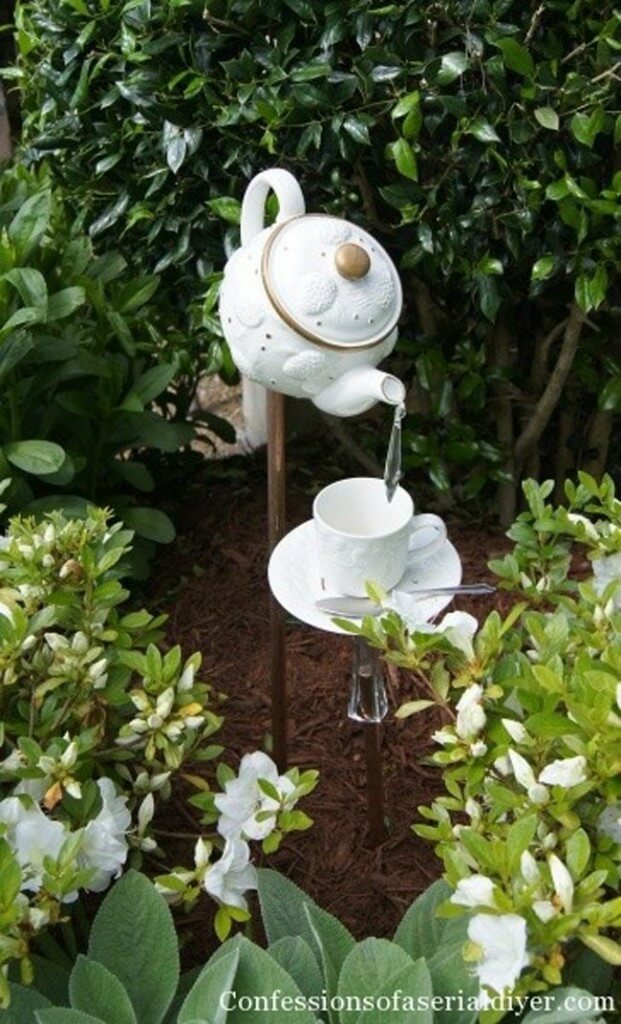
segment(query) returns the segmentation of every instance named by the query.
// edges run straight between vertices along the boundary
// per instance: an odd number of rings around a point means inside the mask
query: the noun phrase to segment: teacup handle
[[[445,523],[440,517],[432,513],[424,513],[414,516],[411,522],[411,527],[409,549],[411,554],[420,557],[428,557],[437,552],[447,540],[447,532]],[[432,539],[425,545],[413,547],[412,542],[414,535],[422,530],[428,530],[433,529],[436,533],[436,537]]]

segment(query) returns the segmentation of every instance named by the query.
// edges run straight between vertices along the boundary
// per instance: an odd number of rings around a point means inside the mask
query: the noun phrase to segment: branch
[[[543,381],[545,377],[550,351],[552,346],[563,333],[568,323],[568,317],[555,325],[536,347],[533,357],[530,378],[530,389],[533,394],[538,397],[543,389]]]
[[[527,424],[516,441],[514,452],[516,468],[520,470],[529,452],[539,441],[557,405],[571,369],[578,346],[585,315],[575,301],[571,305],[570,313],[565,328],[563,340],[556,364]]]
[[[545,6],[542,2],[537,8],[533,14],[530,25],[525,37],[525,45],[529,44],[538,26],[540,20],[545,11]]]

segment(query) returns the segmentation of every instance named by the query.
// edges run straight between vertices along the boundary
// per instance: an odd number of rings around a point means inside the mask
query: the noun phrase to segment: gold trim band
[[[273,290],[269,276],[269,259],[272,247],[276,239],[283,229],[293,221],[305,217],[312,217],[319,216],[340,221],[340,219],[326,214],[315,213],[313,214],[299,214],[284,220],[275,226],[265,244],[261,261],[261,274],[264,287],[269,300],[275,311],[286,324],[294,331],[314,344],[327,349],[336,349],[344,351],[359,351],[373,348],[383,343],[396,327],[396,322],[380,337],[370,342],[354,343],[347,344],[333,341],[328,341],[318,336],[294,319],[289,312],[285,309]]]

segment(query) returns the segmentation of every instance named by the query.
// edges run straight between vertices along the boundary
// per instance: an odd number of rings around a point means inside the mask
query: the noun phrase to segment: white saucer
[[[309,520],[291,531],[281,540],[272,553],[268,568],[268,581],[273,595],[285,610],[300,621],[321,630],[342,634],[347,632],[332,622],[332,616],[316,609],[316,601],[336,594],[322,590],[317,561],[316,538],[313,520]],[[396,589],[401,589],[409,585],[441,587],[459,585],[462,577],[462,565],[455,547],[448,541],[433,555],[426,559],[417,558],[414,549],[405,573]],[[422,598],[417,603],[417,609],[426,620],[432,619],[448,605],[452,599],[450,595]]]

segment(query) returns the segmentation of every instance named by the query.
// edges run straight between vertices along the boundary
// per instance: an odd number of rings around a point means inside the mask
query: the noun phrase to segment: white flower
[[[582,756],[577,756],[572,758],[555,760],[545,767],[539,775],[539,782],[551,785],[556,785],[566,788],[570,788],[587,780],[586,767],[586,758]]]
[[[521,723],[511,719],[502,718],[502,723],[509,736],[517,743],[524,743],[528,738],[528,734],[525,728]]]
[[[594,575],[593,588],[598,595],[602,594],[605,589],[611,582],[615,581],[619,584],[614,595],[614,604],[617,609],[621,609],[621,551],[617,553],[596,559],[592,563]]]
[[[550,900],[535,900],[533,903],[533,910],[537,917],[545,924],[559,913]]]
[[[481,948],[481,957],[478,961],[475,968],[480,984],[500,994],[506,989],[512,990],[523,968],[529,964],[529,958],[526,950],[527,932],[525,919],[515,914],[494,915],[486,914],[476,914],[468,924],[468,938]],[[486,994],[482,993],[484,1004]]]
[[[524,757],[510,748],[508,755],[514,775],[518,784],[527,790],[531,789],[536,783],[535,777],[531,767]]]
[[[554,889],[564,911],[570,915],[574,902],[574,885],[572,877],[560,858],[555,853],[551,853],[548,863],[550,866],[550,871],[554,885]]]
[[[102,801],[102,807],[98,815],[85,826],[82,844],[78,854],[79,868],[95,870],[95,874],[86,887],[89,891],[100,892],[107,888],[113,877],[118,877],[127,858],[128,846],[125,834],[131,826],[131,815],[127,807],[127,797],[117,796],[114,784],[110,778],[101,778],[97,783]]]
[[[599,540],[599,534],[594,524],[586,516],[576,513],[567,513],[567,520],[571,523],[577,526],[582,525],[587,536],[593,540]]]
[[[538,883],[541,877],[539,869],[536,860],[528,850],[524,850],[521,856],[520,863],[520,871],[525,882],[530,885]]]
[[[549,793],[546,787],[540,783],[536,783],[528,789],[528,796],[531,802],[532,803],[539,806],[543,806],[549,802]]]
[[[227,839],[221,858],[205,872],[204,889],[221,904],[247,910],[247,901],[244,894],[249,890],[257,888],[257,881],[256,870],[250,862],[250,851],[247,843],[238,838]]]
[[[478,740],[471,745],[470,750],[471,755],[475,758],[481,757],[486,754],[488,749],[487,744],[480,740]]]
[[[461,739],[474,740],[484,727],[486,722],[486,716],[481,703],[483,692],[482,687],[478,684],[472,684],[465,690],[456,706],[457,711],[456,730]]]
[[[288,806],[286,798],[295,788],[291,780],[284,776],[279,777],[277,767],[271,758],[262,752],[257,751],[243,756],[239,770],[238,777],[225,783],[225,793],[215,796],[215,805],[221,815],[217,828],[221,835],[226,839],[238,838],[242,836],[248,839],[262,840],[273,831],[277,813],[281,805],[273,798],[266,795],[259,786],[259,780],[268,781],[284,798],[284,807]],[[257,816],[261,811],[270,815],[263,820],[257,822]]]
[[[453,646],[459,649],[470,662],[474,659],[474,651],[472,641],[478,627],[478,620],[468,613],[456,611],[446,614],[439,625],[439,630],[447,635],[447,638]]]
[[[498,774],[504,777],[512,773],[512,769],[511,762],[508,756],[496,758],[493,764],[494,769],[498,772]]]
[[[614,842],[621,844],[621,802],[607,806],[599,817],[597,824],[597,829],[600,833],[612,838]]]
[[[186,692],[192,689],[194,683],[195,669],[194,664],[187,664],[177,684],[177,692]]]
[[[453,733],[446,730],[445,728],[441,730],[436,730],[431,737],[433,741],[443,746],[451,746],[456,744],[458,740],[457,736]]]
[[[439,623],[431,623],[425,619],[424,615],[421,611],[421,604],[416,595],[403,591],[393,590],[390,596],[388,604],[389,608],[397,612],[410,632],[434,634],[435,633],[444,633],[451,644],[458,649],[471,661],[474,657],[472,639],[478,627],[478,620],[466,612],[452,612],[445,615]]]
[[[456,905],[471,908],[475,908],[480,906],[495,907],[494,888],[493,881],[482,874],[475,874],[458,881],[455,891],[450,898],[450,902]]]
[[[37,892],[41,888],[43,877],[43,861],[46,856],[57,858],[67,834],[63,825],[47,816],[35,802],[28,805],[15,795],[0,802],[0,821],[7,826],[5,836],[9,844],[14,851],[18,862],[23,871],[22,890]]]

